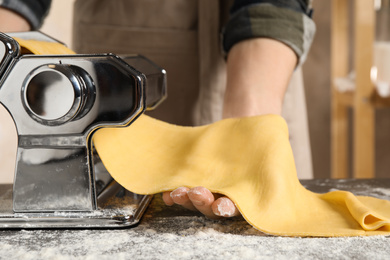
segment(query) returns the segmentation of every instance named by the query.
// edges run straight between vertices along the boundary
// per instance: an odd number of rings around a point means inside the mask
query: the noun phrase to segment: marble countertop
[[[160,195],[156,195],[147,210],[139,225],[131,228],[119,229],[92,229],[84,230],[80,229],[38,230],[0,230],[0,259],[7,259],[328,259],[332,258],[341,259],[390,259],[389,237],[384,236],[337,238],[297,238],[268,236],[254,229],[240,217],[220,220],[211,220],[177,206],[167,207],[163,204]],[[325,192],[337,189],[349,190],[358,195],[369,195],[385,199],[390,199],[390,180],[308,180],[301,183],[306,187],[316,192]]]

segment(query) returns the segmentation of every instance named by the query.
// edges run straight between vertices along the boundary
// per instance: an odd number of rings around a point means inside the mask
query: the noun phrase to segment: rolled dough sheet
[[[206,126],[194,127],[185,127],[173,125],[142,115],[131,126],[124,128],[107,128],[98,130],[93,137],[94,144],[104,164],[114,179],[126,188],[138,194],[151,194],[173,190],[181,186],[192,187],[203,186],[214,192],[223,194],[232,199],[245,219],[254,227],[268,234],[288,236],[346,236],[390,234],[390,202],[370,197],[359,197],[345,191],[336,191],[325,194],[316,194],[305,189],[300,183],[297,177],[292,151],[290,145],[287,125],[282,117],[275,115],[270,115],[233,119],[226,119]]]
[[[54,42],[45,42],[29,39],[31,40],[27,40],[15,37],[14,39],[17,41],[22,48],[22,52],[24,53],[29,52],[38,55],[55,54],[59,55],[66,54],[75,54],[75,52],[68,48],[64,45],[60,43]]]
[[[94,144],[103,162],[110,173],[121,185],[133,192],[140,194],[151,194],[172,190],[181,186],[192,187],[203,186],[215,192],[224,194],[234,201],[244,218],[254,227],[268,234],[290,236],[346,236],[390,234],[390,202],[370,197],[355,196],[347,191],[336,191],[325,194],[316,194],[305,189],[300,183],[297,177],[293,156],[289,142],[288,129],[283,117],[272,115],[223,120],[210,125],[198,127],[185,127],[173,125],[142,115],[131,126],[124,128],[106,128],[98,130],[94,135]],[[73,51],[60,44],[17,39],[22,47],[36,54],[74,54]]]

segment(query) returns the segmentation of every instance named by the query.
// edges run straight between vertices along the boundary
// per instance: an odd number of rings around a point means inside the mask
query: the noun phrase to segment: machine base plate
[[[141,195],[130,192],[125,189],[113,180],[98,196],[98,209],[93,211],[78,211],[66,212],[62,211],[46,212],[22,213],[16,213],[13,211],[12,192],[13,184],[0,184],[0,229],[32,229],[55,228],[80,228],[84,229],[91,228],[112,228],[129,227],[137,224],[140,220],[144,212],[152,199],[152,195]]]

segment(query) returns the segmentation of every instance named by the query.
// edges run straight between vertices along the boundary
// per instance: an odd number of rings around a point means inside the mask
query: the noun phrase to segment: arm
[[[269,0],[241,0],[235,2],[232,8],[232,15],[223,32],[223,46],[227,56],[227,85],[224,102],[223,117],[239,117],[266,114],[281,114],[283,98],[293,70],[304,61],[310,46],[316,27],[310,17],[311,12],[309,0],[298,0],[282,2]]]
[[[292,73],[297,63],[297,57],[293,51],[287,45],[275,40],[263,38],[256,38],[239,42],[233,46],[228,55],[227,62],[227,84],[224,101],[223,118],[234,117],[240,117],[267,114],[281,114],[283,99],[286,89]]]
[[[35,30],[39,29],[42,24],[44,19],[48,12],[51,4],[51,0],[14,0],[10,1],[0,1],[0,31],[4,32],[21,31]]]
[[[8,9],[2,8],[0,6],[0,31],[3,32],[13,32],[24,31],[28,31],[32,28],[28,22],[25,18],[18,14]]]
[[[283,99],[290,77],[297,63],[297,57],[293,51],[289,47],[282,43],[271,39],[259,38],[242,41],[231,48],[227,60],[227,86],[225,94],[223,113],[223,118],[234,117],[240,117],[267,114],[281,114]],[[163,201],[168,205],[179,204],[189,209],[198,210],[209,218],[215,218],[218,216],[230,217],[239,215],[239,211],[231,200],[225,197],[218,198],[205,188],[201,187],[190,189],[184,187],[180,187],[172,192],[163,192]]]
[[[314,23],[309,17],[310,9],[308,5],[309,0],[274,1],[270,0],[236,0],[232,9],[232,15],[223,33],[223,44],[227,57],[227,84],[224,101],[223,118],[240,117],[267,114],[281,114],[283,98],[292,73],[296,66],[303,62],[310,46],[315,29]],[[205,188],[199,187],[191,189],[182,187],[170,193],[165,191],[163,198],[167,205],[178,204],[191,209],[197,209],[208,217],[223,216],[235,216],[239,213],[233,202],[226,197],[218,198]],[[228,213],[223,215],[219,208],[223,208],[223,212]]]

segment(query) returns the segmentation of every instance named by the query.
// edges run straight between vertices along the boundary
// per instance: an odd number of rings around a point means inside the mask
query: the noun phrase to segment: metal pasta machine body
[[[55,42],[52,38],[38,32],[15,34],[0,34],[0,102],[8,110],[16,126],[18,137],[18,142],[15,175],[13,185],[0,185],[0,228],[74,228],[117,227],[130,226],[137,223],[152,197],[130,193],[123,188],[111,178],[94,151],[91,137],[96,130],[103,127],[121,127],[128,126],[147,109],[152,109],[166,97],[166,72],[147,59],[141,56],[118,57],[112,54],[78,55],[40,55],[22,54],[15,37],[46,42]]]

